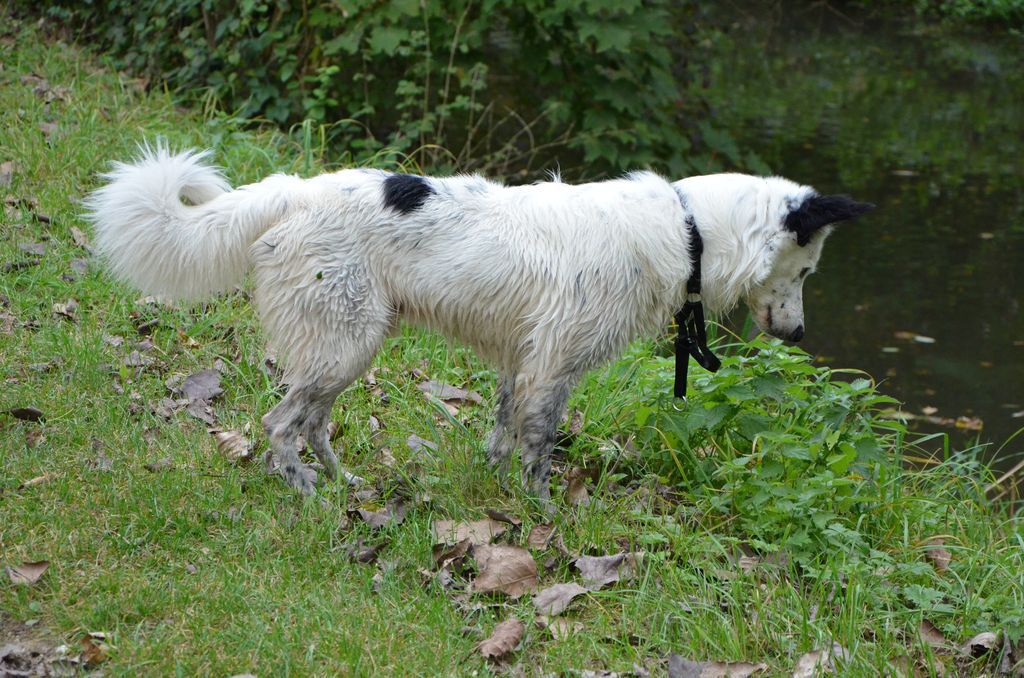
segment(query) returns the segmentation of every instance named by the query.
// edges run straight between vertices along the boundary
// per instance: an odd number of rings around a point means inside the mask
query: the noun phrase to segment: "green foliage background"
[[[693,77],[683,56],[693,42],[695,3],[660,0],[458,0],[443,2],[353,0],[342,3],[320,0],[300,2],[245,0],[239,3],[216,0],[92,0],[86,3],[65,0],[52,4],[47,12],[114,57],[116,66],[190,92],[205,90],[210,100],[243,118],[261,118],[283,126],[307,123],[340,163],[359,162],[390,153],[434,172],[480,170],[510,178],[526,178],[557,163],[590,176],[639,167],[653,167],[679,177],[703,166],[709,157],[690,158],[694,138],[742,163],[732,141],[706,125],[699,130],[693,122],[703,103],[682,94]]]
[[[971,22],[1009,25],[1019,27],[1024,25],[1024,0],[914,0],[910,2],[903,0],[861,0],[860,4],[866,7],[881,7],[887,11],[898,10],[906,11],[910,9],[920,16],[935,17],[955,22]]]

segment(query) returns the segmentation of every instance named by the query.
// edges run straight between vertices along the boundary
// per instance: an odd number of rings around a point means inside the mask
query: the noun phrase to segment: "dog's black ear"
[[[785,220],[785,228],[796,233],[798,243],[801,247],[806,245],[816,231],[830,224],[855,218],[875,208],[875,204],[858,202],[846,195],[833,195],[821,196],[815,195],[808,198],[797,208],[790,211]]]

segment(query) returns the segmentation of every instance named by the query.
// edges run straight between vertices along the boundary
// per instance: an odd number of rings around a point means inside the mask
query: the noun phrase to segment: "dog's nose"
[[[789,340],[793,342],[799,342],[803,338],[804,334],[804,327],[801,323],[790,335]]]

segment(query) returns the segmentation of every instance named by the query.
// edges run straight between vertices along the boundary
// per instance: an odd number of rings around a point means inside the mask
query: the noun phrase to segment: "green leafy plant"
[[[900,464],[894,453],[906,432],[902,424],[880,418],[880,410],[897,402],[876,392],[871,381],[855,373],[850,381],[835,378],[851,372],[813,366],[807,353],[774,341],[759,341],[726,358],[717,374],[701,373],[693,377],[690,402],[681,411],[666,405],[660,383],[649,400],[637,405],[631,414],[645,444],[658,452],[658,471],[689,490],[705,493],[715,511],[734,518],[741,533],[768,550],[784,549],[799,557],[831,548],[866,552],[866,544],[859,531],[860,517],[886,500],[887,484]],[[660,359],[662,379],[670,372],[671,359]]]
[[[611,2],[604,0],[459,0],[444,3],[407,0],[383,3],[360,0],[344,3],[198,0],[137,2],[125,0],[52,3],[46,11],[111,53],[117,66],[193,94],[203,88],[219,106],[241,118],[264,119],[285,127],[305,123],[321,127],[334,161],[344,163],[378,160],[385,150],[401,163],[435,172],[482,170],[498,176],[527,179],[556,163],[574,175],[593,176],[639,167],[653,167],[677,176],[718,166],[743,167],[755,159],[740,156],[731,137],[708,124],[702,99],[682,94],[692,75],[684,57],[695,41],[691,24],[695,3],[658,0]]]

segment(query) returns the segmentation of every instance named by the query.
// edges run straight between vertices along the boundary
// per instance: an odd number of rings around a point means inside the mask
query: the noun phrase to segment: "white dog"
[[[233,288],[252,267],[259,315],[272,344],[280,351],[289,389],[284,399],[263,418],[263,425],[289,485],[312,494],[317,474],[298,459],[304,438],[332,478],[340,471],[326,428],[337,395],[366,371],[383,340],[403,319],[468,344],[500,370],[496,424],[489,441],[488,460],[503,467],[513,449],[520,445],[525,476],[535,496],[549,498],[550,455],[570,391],[584,372],[618,355],[631,339],[660,330],[687,299],[687,282],[698,263],[704,299],[711,311],[722,313],[745,299],[762,331],[797,342],[803,335],[802,283],[818,261],[830,224],[858,216],[873,206],[841,196],[818,196],[813,189],[783,179],[727,174],[694,177],[671,183],[651,172],[635,172],[622,179],[579,185],[551,182],[510,188],[473,175],[436,179],[357,168],[306,179],[281,174],[232,190],[220,173],[203,161],[207,153],[171,153],[160,147],[146,150],[134,164],[116,164],[106,185],[88,197],[89,216],[96,228],[96,245],[114,273],[147,293],[167,299],[195,299]],[[693,263],[687,248],[701,236],[704,254]]]

